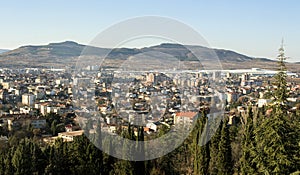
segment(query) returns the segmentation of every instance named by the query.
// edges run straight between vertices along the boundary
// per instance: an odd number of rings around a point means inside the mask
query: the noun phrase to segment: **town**
[[[86,132],[93,134],[100,123],[102,131],[115,135],[130,126],[142,126],[146,135],[155,135],[161,129],[165,127],[176,131],[176,126],[191,129],[198,116],[205,111],[209,120],[217,118],[221,119],[228,117],[228,125],[234,125],[246,111],[248,106],[259,108],[269,105],[272,100],[270,93],[277,88],[272,82],[272,77],[278,72],[258,68],[233,70],[173,71],[158,72],[158,71],[137,72],[116,70],[111,68],[102,68],[99,72],[99,66],[89,66],[74,75],[71,70],[63,69],[46,69],[34,68],[12,69],[4,68],[0,69],[0,127],[1,143],[7,143],[11,133],[31,128],[37,139],[46,144],[54,143],[57,138],[61,138],[65,141],[72,141],[74,137],[79,136]],[[287,110],[291,113],[295,113],[300,106],[300,83],[299,74],[287,72],[289,96],[288,103],[293,107]]]

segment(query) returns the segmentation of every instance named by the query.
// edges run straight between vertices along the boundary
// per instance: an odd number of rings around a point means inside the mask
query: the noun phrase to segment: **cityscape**
[[[143,141],[152,140],[158,137],[162,132],[174,134],[184,133],[183,139],[186,139],[197,122],[198,117],[205,114],[207,118],[207,126],[213,127],[224,121],[229,128],[239,127],[249,113],[249,106],[255,111],[261,111],[273,105],[272,93],[278,89],[274,78],[280,71],[262,69],[258,68],[223,70],[166,70],[154,71],[150,69],[142,71],[127,70],[122,68],[102,67],[98,65],[88,65],[76,71],[69,68],[64,69],[58,68],[20,68],[16,69],[10,68],[1,68],[0,80],[1,86],[0,97],[1,101],[1,144],[4,148],[10,145],[12,136],[16,139],[22,139],[22,135],[29,132],[38,143],[44,145],[53,145],[59,140],[72,143],[76,137],[81,137],[85,135],[99,148],[106,152],[104,138],[101,146],[96,144],[95,139],[98,135],[100,127],[103,139],[106,135],[113,137],[117,135],[127,138],[123,135],[133,128],[133,137],[139,137],[141,128],[144,136]],[[286,110],[288,115],[299,115],[299,97],[300,83],[299,73],[293,72],[285,72],[287,80],[286,87],[287,93],[286,104],[290,107]],[[217,131],[215,129],[208,132],[203,144],[207,144]],[[153,159],[153,153],[145,150],[143,158]],[[115,157],[126,159],[131,159],[115,153]],[[267,110],[265,115],[270,116],[272,111]],[[181,139],[173,141],[182,144]],[[113,142],[110,147],[117,147]],[[164,147],[160,145],[159,150]]]
[[[240,2],[157,2],[113,2],[103,1],[77,2],[47,1],[40,3],[29,0],[28,2],[3,2],[0,8],[3,23],[0,45],[0,175],[139,175],[300,175],[300,54],[297,44],[299,40],[299,25],[294,22],[299,21],[298,2],[288,1],[284,3],[264,1]]]

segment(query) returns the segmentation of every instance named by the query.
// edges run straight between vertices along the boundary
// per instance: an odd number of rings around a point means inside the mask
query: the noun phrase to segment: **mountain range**
[[[130,48],[119,48],[113,49],[88,46],[71,41],[64,41],[66,42],[55,43],[51,43],[47,45],[33,46],[23,46],[19,48],[1,53],[0,49],[0,63],[1,67],[57,67],[59,68],[67,66],[73,67],[75,66],[79,56],[86,57],[87,62],[96,56],[109,58],[115,62],[122,60],[126,60],[129,58],[146,53],[150,52],[159,57],[163,57],[159,53],[173,57],[188,64],[197,61],[200,57],[200,61],[207,62],[216,58],[217,56],[223,69],[253,68],[254,67],[268,69],[276,69],[276,61],[265,58],[256,58],[247,56],[230,50],[218,49],[213,49],[205,47],[166,43],[150,47],[140,48],[142,49]],[[299,71],[300,63],[285,63],[290,71]],[[197,57],[194,56],[196,52]],[[114,63],[110,64],[114,66]]]
[[[0,49],[0,54],[6,52],[10,51],[9,50],[5,49]]]

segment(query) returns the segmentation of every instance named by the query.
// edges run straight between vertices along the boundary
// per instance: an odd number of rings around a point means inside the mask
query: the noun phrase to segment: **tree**
[[[32,168],[31,166],[33,172],[39,174],[43,174],[46,166],[46,156],[45,158],[44,154],[39,146],[31,140],[30,139],[29,146],[31,154],[32,166]]]
[[[271,105],[272,112],[270,117],[264,117],[262,121],[254,130],[256,147],[251,151],[254,156],[253,161],[259,173],[270,174],[289,174],[297,170],[300,166],[300,156],[299,149],[300,151],[299,125],[291,120],[287,114],[287,104],[286,102],[287,96],[286,75],[285,70],[286,70],[284,62],[285,59],[283,45],[279,50],[278,60],[279,70],[275,77],[275,85],[277,85],[277,89],[274,91],[273,95],[274,99],[272,107]]]
[[[47,150],[49,152],[48,157],[49,157],[48,164],[45,170],[45,174],[71,174],[71,166],[69,154],[69,150],[68,143],[62,141],[64,140],[60,139],[56,139],[54,145],[49,147]]]
[[[55,136],[57,134],[56,127],[57,123],[56,120],[52,120],[54,121],[51,123],[51,131],[53,136]]]
[[[252,107],[250,105],[247,112],[242,120],[242,138],[241,142],[242,148],[242,156],[240,160],[241,168],[241,173],[244,174],[255,174],[256,171],[255,166],[252,162],[253,156],[252,154],[251,156],[251,150],[254,149],[255,145],[255,142],[254,137],[255,139],[254,132],[254,115]]]
[[[291,121],[284,115],[275,113],[269,118],[267,118],[254,130],[256,147],[253,149],[254,155],[253,161],[256,165],[259,172],[263,173],[272,174],[288,174],[293,172],[297,170],[300,165],[299,142],[299,128],[291,123]]]
[[[206,137],[207,129],[206,125],[207,121],[207,116],[203,113],[197,120],[194,128],[192,134],[192,139],[191,150],[193,158],[194,170],[194,174],[208,174],[208,169],[210,157],[209,152],[209,145],[210,144],[206,143]]]
[[[286,76],[287,78],[286,70],[287,70],[284,62],[286,59],[283,46],[283,42],[281,46],[279,49],[279,53],[277,57],[278,61],[278,71],[276,75],[274,76],[275,80],[274,85],[277,86],[277,87],[273,94],[274,99],[273,101],[275,105],[277,110],[286,109],[286,104],[288,95],[287,92],[287,85]]]
[[[95,143],[97,145],[92,145],[92,143],[90,143],[89,147],[91,148],[90,157],[89,155],[90,159],[89,161],[94,165],[93,169],[99,174],[100,173],[102,173],[103,165],[103,155],[101,150],[100,152],[100,148],[102,148],[102,145],[101,122],[102,121],[98,120],[96,132],[96,136]]]
[[[108,138],[110,137],[105,137],[103,141],[103,146],[106,147],[105,149],[108,153],[109,154],[105,153],[103,155],[103,166],[104,166],[103,170],[103,174],[109,174],[112,169],[116,159],[115,158],[111,156],[113,151],[113,147],[112,146],[113,144],[111,139]]]
[[[212,128],[216,127],[217,129],[213,136],[212,137],[210,141],[210,147],[209,145],[210,151],[209,149],[210,154],[209,171],[210,174],[214,175],[218,174],[218,169],[217,165],[218,161],[219,143],[221,138],[221,132],[223,125],[223,121],[219,121],[221,122],[219,124],[216,120],[214,123],[215,124],[209,127]]]
[[[4,165],[5,169],[3,174],[13,174],[14,172],[14,168],[12,163],[12,159],[15,149],[15,147],[12,147],[7,153],[4,159]]]
[[[14,154],[11,161],[15,171],[15,175],[31,174],[33,173],[32,164],[32,159],[30,149],[30,143],[27,139],[23,139],[25,140],[22,140],[14,152]]]
[[[140,159],[144,159],[145,158],[144,145],[144,129],[141,125],[141,127],[138,127],[138,134],[136,140],[136,151],[138,155],[138,156]],[[136,161],[135,163],[134,161],[134,165],[135,173],[136,175],[143,174],[145,174],[145,162],[143,161]]]
[[[221,135],[220,139],[218,152],[217,157],[217,162],[218,174],[221,175],[231,175],[233,172],[232,153],[231,144],[228,125],[227,126],[228,121],[226,119],[221,130]]]

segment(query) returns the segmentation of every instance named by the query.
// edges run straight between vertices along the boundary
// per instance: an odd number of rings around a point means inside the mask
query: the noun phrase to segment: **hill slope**
[[[197,55],[201,61],[209,61],[218,56],[218,57],[224,69],[249,68],[255,67],[271,69],[277,68],[276,67],[275,61],[264,58],[254,58],[228,50],[220,49],[212,49],[200,46],[185,46],[177,44],[170,44],[168,43],[140,49],[120,48],[114,49],[100,48],[87,46],[70,41],[58,43],[51,43],[47,45],[37,46],[23,46],[17,49],[0,54],[0,63],[1,67],[48,67],[52,66],[56,67],[75,66],[78,58],[82,53],[88,58],[91,57],[104,57],[104,55],[113,60],[125,60],[132,56],[148,52],[168,54],[182,61],[191,62],[198,60],[193,53],[197,53]],[[293,70],[297,70],[300,64],[293,64],[287,63],[288,67]]]
[[[10,51],[9,50],[5,49],[0,49],[0,54],[6,52]]]

